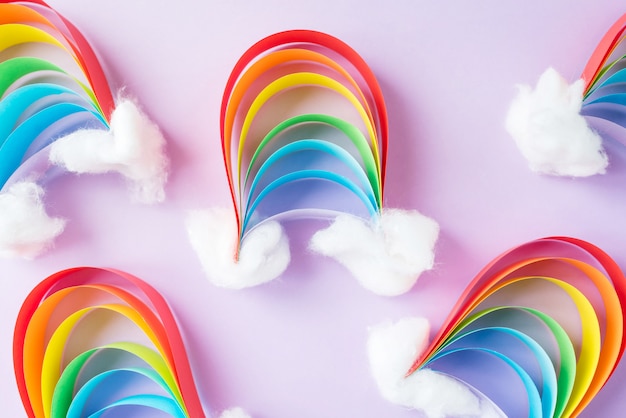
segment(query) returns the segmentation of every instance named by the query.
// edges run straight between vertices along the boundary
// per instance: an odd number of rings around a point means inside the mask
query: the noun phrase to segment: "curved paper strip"
[[[535,87],[521,86],[517,96],[511,105],[506,120],[506,127],[533,171],[545,174],[564,176],[583,177],[605,173],[609,162],[602,139],[610,138],[626,145],[626,109],[624,96],[626,92],[626,54],[625,45],[626,14],[618,19],[606,33],[587,62],[581,77],[570,84],[552,68],[548,68],[540,77]]]
[[[367,133],[369,138],[375,137],[374,127],[371,123],[371,119],[368,115],[366,110],[359,101],[357,97],[345,86],[329,77],[313,73],[302,72],[286,75],[274,81],[266,86],[256,97],[248,109],[241,127],[240,137],[237,156],[237,167],[241,173],[242,157],[244,150],[246,140],[253,121],[263,106],[275,96],[287,90],[305,86],[317,86],[329,89],[337,93],[342,96],[350,102],[358,112],[366,127]],[[372,142],[372,153],[377,160],[377,153],[376,142]]]
[[[296,182],[303,181],[316,181],[329,182],[336,185],[342,186],[343,188],[352,192],[366,208],[371,217],[376,216],[378,212],[376,208],[372,203],[367,194],[356,184],[346,178],[331,172],[320,170],[298,170],[280,177],[272,182],[259,193],[257,197],[250,205],[250,212],[243,220],[243,225],[247,227],[249,224],[252,227],[258,225],[258,222],[252,224],[250,216],[263,199],[271,193],[277,191],[283,186]]]
[[[248,224],[251,215],[255,213],[255,208],[266,195],[274,189],[282,185],[292,182],[319,178],[334,182],[349,189],[361,200],[371,216],[375,216],[377,212],[376,198],[369,182],[365,174],[358,163],[345,149],[328,142],[319,140],[298,140],[282,147],[270,155],[259,169],[249,189],[246,210],[248,217],[244,218],[244,231],[254,227]],[[322,154],[332,157],[330,161],[336,159],[341,161],[345,167],[344,172],[336,173],[325,171],[323,166],[315,170],[311,168],[301,171],[298,166],[315,164],[315,154]]]
[[[295,181],[322,179],[342,185],[346,191],[356,195],[371,218],[381,212],[387,145],[387,116],[383,97],[375,77],[361,57],[347,45],[334,37],[318,32],[303,30],[296,30],[278,33],[261,40],[244,53],[234,68],[225,87],[220,116],[223,155],[237,219],[240,246],[247,233],[262,221],[282,215],[274,213],[254,213],[262,208],[261,199],[281,199],[280,186]],[[276,103],[278,97],[288,93],[299,92],[298,100],[306,101],[312,88],[327,91],[337,96],[338,102],[348,104],[355,116],[355,120],[348,120],[326,106],[316,111],[290,114],[271,122],[267,130],[255,128],[262,116],[278,106],[272,115],[285,114]],[[324,153],[330,161],[310,170],[294,167],[290,173],[284,160],[296,153]],[[330,204],[310,202],[312,206],[297,208],[299,212],[327,216],[333,208]],[[282,163],[282,175],[268,181],[267,173],[275,171]],[[344,179],[344,172],[355,173],[354,180]],[[304,143],[325,145],[304,147]],[[258,190],[258,183],[264,183],[263,190]],[[362,213],[361,207],[350,212]],[[313,133],[312,127],[323,128]],[[294,207],[285,212],[295,212]]]
[[[170,390],[160,376],[150,369],[132,368],[126,368],[107,371],[91,379],[79,389],[73,401],[65,414],[58,414],[59,417],[74,417],[79,418],[85,415],[85,410],[93,409],[88,407],[89,401],[93,402],[93,393],[102,392],[114,393],[121,380],[131,379],[134,376],[140,376],[161,386],[172,395]],[[132,404],[145,407],[169,412],[174,417],[179,417],[183,418],[187,416],[186,412],[181,408],[180,404],[173,400],[173,396],[147,395],[142,394],[138,395],[126,396],[114,402],[104,405],[95,412],[90,412],[88,416],[93,416],[105,411],[122,403],[129,404],[129,400],[132,399]],[[163,401],[168,406],[156,406]],[[139,399],[143,399],[143,402],[138,402]]]
[[[583,78],[586,82],[585,90],[590,91],[597,82],[607,67],[607,63],[611,55],[624,39],[624,33],[626,30],[626,14],[623,14],[612,26],[602,38],[589,60],[583,72]]]
[[[462,359],[474,352],[488,353],[506,363],[522,380],[527,390],[528,416],[543,416],[566,417],[579,415],[612,374],[624,351],[624,309],[626,305],[626,278],[613,260],[598,248],[584,241],[567,237],[552,237],[534,241],[507,251],[488,265],[477,275],[464,292],[434,339],[409,370],[407,376],[423,368],[438,370],[440,361],[453,354]],[[471,364],[476,376],[466,376],[465,382],[475,387],[473,378],[480,382],[479,374],[484,370],[479,362]],[[454,370],[446,365],[441,372],[454,375]],[[498,381],[498,385],[506,388],[506,381]],[[540,399],[540,406],[534,405]]]
[[[17,127],[8,137],[0,147],[0,184],[4,184],[19,167],[23,160],[28,155],[27,151],[33,147],[37,138],[45,131],[57,126],[63,126],[64,120],[78,113],[88,113],[85,118],[90,121],[100,119],[91,111],[86,109],[82,106],[69,103],[61,103],[46,108],[26,120]],[[46,136],[43,146],[47,145],[54,140]],[[38,146],[39,150],[44,147]]]
[[[142,369],[141,372],[149,371],[152,375],[151,378],[163,387],[178,403],[182,403],[182,399],[179,392],[172,392],[170,389],[176,387],[175,379],[163,358],[151,349],[142,345],[126,342],[109,344],[96,349],[89,350],[77,356],[67,365],[57,383],[52,400],[51,411],[52,416],[66,416],[70,408],[74,394],[74,383],[81,376],[81,372],[88,368],[88,362],[96,362],[95,358],[105,352],[112,351],[117,351],[130,357],[133,357],[142,361],[152,369]]]
[[[94,93],[83,83],[53,63],[39,58],[31,57],[16,57],[0,63],[2,71],[2,78],[0,78],[0,95],[4,96],[3,101],[8,100],[7,94],[10,89],[15,91],[32,86],[42,86],[43,82],[31,83],[32,76],[40,76],[41,79],[45,80],[47,75],[51,79],[54,75],[58,79],[67,78],[67,84],[75,84],[79,89],[70,91],[80,96],[82,93],[90,99],[90,103],[98,110],[99,108],[95,99]]]
[[[61,271],[42,281],[26,298],[18,315],[14,335],[14,369],[20,395],[28,417],[80,417],[89,409],[91,416],[98,416],[107,410],[124,405],[132,405],[160,410],[177,417],[204,417],[205,413],[197,392],[183,340],[173,314],[163,297],[152,287],[134,276],[116,270],[85,267]],[[91,329],[98,329],[99,339],[104,335],[110,339],[106,344],[86,348],[73,335],[87,330],[91,335]],[[107,324],[114,324],[116,318],[121,318],[133,327],[122,335],[106,335]],[[139,385],[137,390],[128,387],[133,381],[133,377],[152,383],[153,392],[136,392],[146,388],[145,384]],[[98,328],[79,327],[95,315],[105,313],[105,317],[99,317]],[[105,354],[113,352],[123,357],[126,363],[108,362]],[[80,340],[89,340],[89,335],[82,334]],[[120,391],[120,387],[126,387],[127,391]]]
[[[0,52],[19,45],[24,46],[26,54],[38,52],[33,48],[28,45],[45,44],[75,63],[75,67],[66,69],[61,68],[47,57],[33,55],[10,58],[0,63],[0,107],[2,118],[3,145],[0,149],[0,187],[4,186],[8,180],[24,161],[43,148],[68,133],[70,124],[63,121],[76,111],[90,112],[93,117],[73,118],[71,125],[73,131],[83,128],[107,129],[110,116],[114,105],[111,92],[101,67],[89,45],[73,26],[42,1],[26,2],[5,1],[0,2]],[[32,144],[43,131],[46,137],[39,139],[39,145]],[[30,113],[35,102],[38,110],[35,115]]]
[[[553,392],[556,387],[556,401],[554,413],[545,416],[561,416],[573,388],[576,369],[576,356],[573,344],[567,333],[559,323],[544,313],[531,308],[502,306],[483,310],[467,318],[458,328],[462,330],[459,334],[485,329],[491,324],[496,324],[509,330],[514,330],[527,337],[539,345],[546,353],[554,365],[559,365],[555,369],[557,379],[556,384],[550,385],[548,389]]]
[[[626,92],[626,70],[624,66],[626,59],[624,47],[624,42],[626,27],[626,14],[619,18],[607,32],[597,46],[586,66],[582,75],[585,85],[581,114],[586,117],[589,124],[601,133],[609,135],[626,145],[626,109],[624,99]],[[610,128],[606,128],[607,124],[614,125]]]

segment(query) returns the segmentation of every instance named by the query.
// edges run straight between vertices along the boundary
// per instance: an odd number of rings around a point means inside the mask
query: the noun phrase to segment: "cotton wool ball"
[[[430,327],[428,321],[423,318],[406,317],[394,323],[388,322],[370,328],[367,346],[368,358],[372,374],[383,397],[394,404],[421,411],[429,418],[465,417],[470,418],[503,418],[504,414],[490,401],[477,395],[470,387],[455,378],[427,368],[420,369],[407,376],[408,371],[424,352],[428,345]]]
[[[346,214],[339,215],[329,227],[314,234],[309,245],[313,251],[333,258],[346,267],[362,286],[377,294],[385,296],[395,296],[405,293],[411,289],[423,272],[432,269],[434,262],[434,249],[439,233],[439,226],[435,221],[417,212],[397,209],[386,209],[377,221],[371,222]]]
[[[506,118],[506,129],[513,138],[532,171],[544,174],[577,177],[583,177],[605,173],[609,161],[602,144],[602,137],[590,128],[585,119],[580,113],[583,99],[584,81],[580,80],[570,84],[553,69],[549,68],[541,76],[535,89],[527,85],[519,86],[517,97],[513,100]]]
[[[33,259],[52,246],[54,239],[64,231],[65,221],[59,218],[50,217],[46,212],[43,202],[44,191],[37,183],[26,181],[22,181],[12,185],[0,193],[0,256],[7,258],[16,258]]]

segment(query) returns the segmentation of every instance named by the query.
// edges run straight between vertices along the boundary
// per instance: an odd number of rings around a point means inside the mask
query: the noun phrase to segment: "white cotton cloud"
[[[220,418],[250,418],[250,414],[249,416],[242,408],[237,407],[224,411],[220,416]]]
[[[608,163],[608,159],[602,145],[602,138],[589,127],[585,119],[580,113],[583,97],[584,83],[581,79],[569,85],[554,69],[549,68],[541,76],[534,91],[529,85],[519,86],[518,94],[512,103],[506,119],[506,129],[515,140],[523,156],[528,160],[531,170],[539,173],[565,176],[582,177],[605,173]]]
[[[288,239],[281,225],[275,221],[264,222],[251,231],[244,239],[241,246],[238,260],[235,259],[238,236],[236,221],[233,211],[215,208],[202,211],[194,211],[189,214],[186,221],[186,225],[190,241],[200,260],[204,270],[211,282],[217,286],[234,289],[239,289],[258,285],[274,279],[281,275],[287,267],[290,261],[290,252]]]
[[[367,347],[370,369],[383,397],[394,404],[422,411],[428,418],[444,418],[457,416],[483,418],[500,418],[504,416],[492,403],[479,397],[466,385],[453,377],[428,369],[420,369],[407,377],[406,374],[413,364],[426,348],[429,336],[429,322],[423,318],[405,318],[395,323],[386,323],[370,328]]]
[[[74,173],[95,173],[118,172],[128,179],[134,199],[143,203],[163,202],[165,196],[164,187],[168,174],[168,162],[165,152],[165,140],[160,130],[139,108],[134,102],[128,99],[121,99],[112,114],[109,131],[96,129],[79,130],[59,139],[52,144],[50,151],[50,161]]]
[[[408,211],[396,209],[388,209],[383,211],[377,223],[371,223],[350,215],[340,214],[329,227],[314,234],[310,243],[310,248],[318,253],[334,258],[347,268],[365,288],[379,295],[393,296],[405,293],[413,287],[422,272],[431,269],[434,263],[434,248],[439,232],[439,226],[435,221],[415,211]]]
[[[42,199],[44,192],[40,186],[33,182],[23,181],[12,185],[6,190],[0,191],[0,256],[7,258],[19,258],[32,259],[41,254],[51,246],[55,238],[64,231],[65,221],[59,218],[51,218],[46,212]]]

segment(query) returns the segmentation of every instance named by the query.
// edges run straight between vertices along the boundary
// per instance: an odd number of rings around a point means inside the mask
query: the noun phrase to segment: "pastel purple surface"
[[[626,147],[613,141],[606,144],[610,165],[606,175],[577,180],[539,176],[531,172],[504,128],[504,119],[517,83],[532,84],[549,65],[572,81],[578,78],[591,52],[610,25],[626,10],[617,2],[605,0],[504,2],[491,0],[433,2],[405,0],[386,2],[346,0],[235,2],[178,0],[175,6],[165,2],[110,0],[50,0],[50,4],[79,27],[99,54],[113,86],[126,88],[167,135],[172,167],[166,203],[154,206],[132,205],[121,177],[58,175],[47,184],[46,202],[50,213],[70,220],[55,249],[33,262],[0,260],[3,275],[0,285],[0,391],[5,416],[24,416],[12,373],[11,340],[14,320],[25,295],[42,279],[59,270],[79,265],[112,266],[146,279],[170,301],[186,337],[201,394],[216,412],[238,404],[256,418],[311,418],[342,416],[405,418],[421,416],[382,399],[369,372],[365,348],[367,327],[386,320],[418,315],[429,317],[435,331],[472,276],[496,255],[511,247],[542,236],[567,235],[582,238],[601,247],[626,269]],[[434,271],[426,272],[410,293],[393,299],[373,295],[359,286],[340,265],[308,252],[305,242],[320,225],[318,221],[294,221],[286,223],[294,258],[282,279],[250,290],[230,291],[210,286],[184,232],[184,218],[188,210],[231,204],[222,160],[218,127],[221,92],[234,63],[251,44],[273,32],[297,28],[320,30],[342,39],[362,55],[377,76],[386,97],[390,121],[390,139],[386,193],[386,207],[416,209],[438,221],[441,227]],[[621,391],[626,381],[626,366],[622,364],[582,417],[621,416],[626,403]]]

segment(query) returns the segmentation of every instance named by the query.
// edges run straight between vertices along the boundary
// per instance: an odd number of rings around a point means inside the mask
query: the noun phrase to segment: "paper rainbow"
[[[530,242],[502,254],[483,269],[468,286],[428,347],[407,372],[407,376],[427,368],[459,379],[483,394],[501,408],[507,416],[550,417],[576,417],[589,403],[611,376],[624,351],[624,308],[626,304],[626,280],[621,270],[608,255],[588,242],[568,237],[551,237]]]
[[[205,417],[196,388],[182,337],[173,314],[164,298],[152,287],[142,280],[121,271],[89,267],[79,267],[58,272],[43,280],[26,298],[17,318],[14,335],[14,369],[19,391],[27,416],[35,418],[50,417],[98,417],[108,412],[122,417],[138,409],[154,413],[162,412],[173,417]],[[129,326],[119,328],[120,321]],[[94,340],[99,344],[90,346]]]
[[[220,116],[220,126],[224,161],[237,220],[239,243],[258,225],[266,220],[297,216],[314,217],[330,217],[338,212],[349,212],[369,219],[378,215],[382,208],[388,136],[386,108],[381,90],[373,73],[363,59],[347,44],[325,33],[307,30],[292,30],[271,35],[257,42],[243,54],[232,70],[224,91]],[[320,99],[320,95],[329,94],[332,104]]]
[[[582,74],[582,78],[585,82],[584,96],[581,113],[586,119],[590,126],[620,142],[626,145],[626,69],[624,65],[626,61],[626,53],[624,40],[626,29],[626,14],[618,19],[603,37],[590,58]]]
[[[108,129],[109,119],[114,106],[112,94],[96,55],[80,32],[67,20],[42,1],[18,1],[1,0],[0,5],[0,81],[0,123],[0,187],[4,186],[14,173],[32,157],[59,138],[79,129]]]

